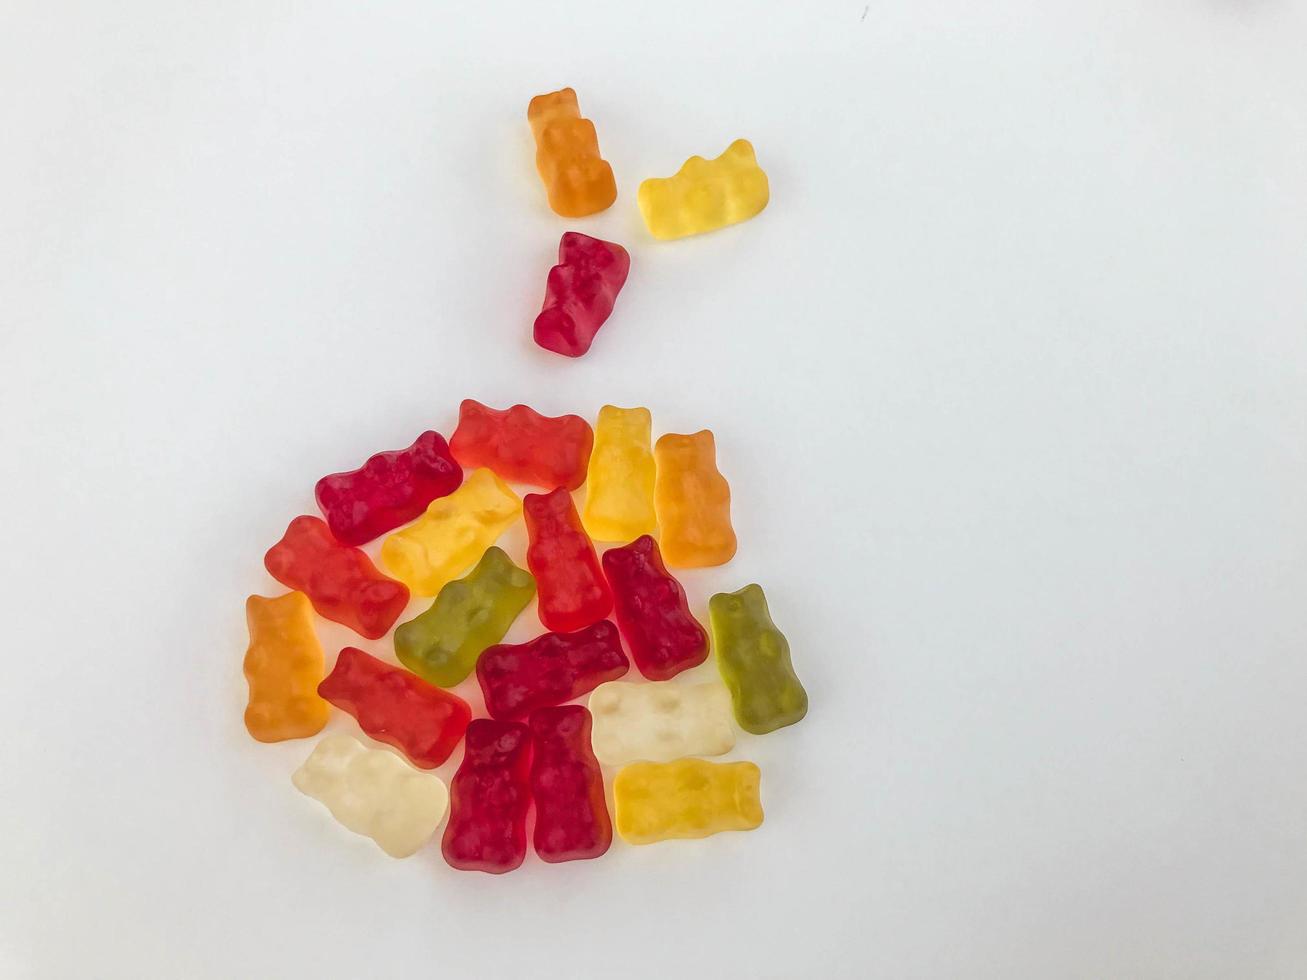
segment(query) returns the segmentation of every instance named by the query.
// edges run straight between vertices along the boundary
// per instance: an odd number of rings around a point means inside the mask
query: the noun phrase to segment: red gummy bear
[[[588,709],[578,704],[538,709],[532,713],[529,723],[533,740],[533,756],[530,775],[532,793],[536,807],[536,820],[533,838],[536,852],[544,861],[552,863],[600,857],[608,850],[612,839],[612,826],[606,803],[601,770],[591,747],[592,718]]]
[[[708,655],[708,639],[705,628],[691,615],[683,588],[667,570],[652,536],[645,535],[625,546],[608,550],[603,557],[603,568],[614,595],[616,620],[637,667],[644,676],[652,680],[666,680],[680,672],[703,663]]]
[[[361,545],[420,516],[431,501],[450,494],[460,486],[463,477],[462,470],[452,457],[445,439],[435,431],[426,431],[407,449],[375,454],[356,470],[323,476],[315,485],[315,497],[334,536],[344,544]]]
[[[466,468],[487,467],[506,481],[525,483],[551,490],[561,486],[574,490],[584,482],[594,435],[588,423],[577,415],[546,418],[523,404],[504,410],[492,409],[472,399],[461,402],[458,425],[449,442],[454,458]]]
[[[569,491],[561,487],[547,494],[527,494],[522,503],[529,541],[526,557],[529,569],[536,579],[539,601],[539,618],[547,629],[558,632],[571,632],[592,624],[607,616],[612,609],[612,597],[603,575],[592,543],[584,530]]]
[[[324,521],[317,517],[301,516],[292,520],[282,539],[267,552],[264,560],[267,571],[283,585],[306,594],[317,612],[325,618],[343,624],[369,639],[377,639],[385,635],[409,602],[409,591],[405,585],[381,574],[362,550],[338,543]]]
[[[357,648],[345,647],[340,652],[333,670],[318,686],[319,696],[355,717],[364,733],[374,739],[399,749],[418,767],[428,769],[437,767],[447,759],[462,737],[471,717],[471,709],[461,698],[431,685],[405,670],[388,664]]]
[[[534,341],[543,348],[568,357],[580,357],[588,351],[598,331],[611,314],[617,295],[626,281],[630,267],[630,256],[622,246],[574,232],[564,232],[559,245],[559,262],[549,271],[543,308],[534,321]]]
[[[604,682],[623,676],[629,670],[629,661],[621,647],[617,629],[610,621],[604,620],[574,633],[546,633],[524,644],[503,644],[488,648],[477,661],[476,671],[489,714],[496,719],[517,720],[526,717],[535,709],[564,703],[585,694]]]
[[[471,722],[466,731],[464,758],[450,783],[450,816],[442,840],[442,852],[447,862],[456,869],[481,871],[494,874],[508,872],[520,866],[526,853],[525,819],[531,801],[529,781],[531,738],[526,724],[478,719]]]

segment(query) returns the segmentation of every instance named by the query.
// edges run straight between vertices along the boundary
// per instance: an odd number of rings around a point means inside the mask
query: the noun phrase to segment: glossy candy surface
[[[741,728],[754,734],[764,734],[799,722],[807,713],[808,697],[793,668],[788,642],[773,622],[761,586],[751,584],[736,592],[713,595],[709,604],[713,644],[719,671],[731,694],[736,719]]]
[[[458,490],[448,496],[433,501],[418,521],[386,538],[381,547],[381,561],[388,571],[408,584],[415,595],[434,596],[449,582],[470,567],[519,515],[522,502],[511,489],[490,470],[480,469],[472,472]]]
[[[445,584],[429,609],[414,619],[397,627],[394,634],[394,646],[399,662],[431,684],[447,688],[462,682],[472,670],[481,652],[490,646],[500,642],[515,619],[535,595],[535,580],[527,571],[516,566],[501,548],[491,546],[468,576]]]
[[[248,732],[258,741],[271,742],[310,736],[320,731],[328,719],[330,708],[316,693],[324,670],[323,650],[314,630],[311,604],[302,592],[293,592],[276,598],[250,596],[245,603],[250,641],[244,659],[244,672],[249,688],[249,699],[244,718]]]
[[[550,490],[560,486],[574,490],[584,481],[594,435],[588,423],[575,414],[552,418],[541,415],[525,405],[517,405],[505,410],[492,409],[474,400],[468,399],[461,402],[458,426],[451,440],[451,447],[456,459],[465,467],[485,467],[507,481],[528,484]]]
[[[600,411],[595,429],[586,482],[586,498],[582,513],[583,524],[592,538],[599,541],[625,542],[655,531],[657,526],[654,506],[655,462],[651,446],[651,415],[647,408],[621,408],[606,404]]]
[[[591,717],[586,708],[578,705],[540,708],[531,714],[529,723],[533,740],[533,752],[530,779],[536,814],[533,842],[536,852],[543,860],[553,863],[594,858],[606,852],[612,840],[612,827],[607,807],[601,769],[591,748]]]
[[[724,564],[735,555],[737,542],[730,518],[730,486],[717,469],[714,436],[708,429],[690,435],[664,434],[655,445],[656,470],[655,506],[661,533],[660,541],[663,559],[672,567],[702,567]]]
[[[535,577],[539,595],[539,618],[547,629],[558,632],[571,632],[590,625],[607,616],[612,609],[612,597],[604,577],[593,545],[583,528],[567,489],[559,488],[547,494],[529,494],[524,498],[523,507],[529,540],[526,558],[529,569]]]
[[[638,762],[620,769],[614,780],[615,819],[618,832],[627,843],[645,844],[676,838],[702,838],[722,831],[755,829],[763,822],[763,813],[759,799],[760,771],[752,762],[715,763],[688,758],[666,763]]]
[[[699,684],[609,682],[599,686],[589,697],[589,707],[594,719],[592,741],[595,754],[604,765],[621,765],[635,761],[666,762],[686,756],[720,755],[735,746],[735,735],[731,717],[731,698],[725,687],[716,681]]]
[[[454,460],[444,438],[434,431],[426,431],[407,449],[380,453],[372,456],[359,469],[325,476],[316,483],[315,496],[333,535],[344,544],[361,545],[419,516],[431,501],[455,491],[462,482],[462,470]]]
[[[752,145],[747,140],[737,139],[717,158],[709,161],[699,156],[691,156],[673,177],[647,179],[640,184],[637,194],[637,204],[648,229],[655,238],[666,240],[712,231],[753,217],[764,209],[769,199],[769,186],[767,176],[757,163]]]
[[[661,558],[657,544],[651,536],[645,535],[627,545],[607,551],[602,558],[602,567],[613,594],[616,620],[630,654],[640,672],[650,680],[665,680],[704,662],[708,654],[708,634],[690,612],[684,589],[668,572]]]
[[[462,699],[429,684],[404,669],[390,665],[357,648],[345,647],[340,652],[333,670],[318,686],[320,696],[355,717],[364,733],[376,740],[399,749],[419,768],[434,768],[446,760],[462,737],[471,717],[470,707]]]
[[[525,820],[531,800],[529,779],[531,740],[527,724],[478,718],[467,727],[464,758],[450,784],[451,805],[450,818],[443,835],[442,852],[449,865],[462,870],[476,870],[497,874],[513,870],[523,862],[526,850]]]
[[[392,753],[382,749],[370,750],[348,735],[336,734],[324,737],[292,777],[293,784],[304,793],[324,804],[340,823],[352,831],[369,837],[391,857],[402,858],[412,854],[430,839],[447,809],[449,795],[444,783],[433,774],[417,772]]]
[[[621,677],[629,668],[629,661],[621,648],[617,628],[605,620],[573,633],[547,633],[526,643],[491,647],[478,660],[476,671],[488,712],[493,718],[511,720],[525,718],[535,709],[564,703],[585,694],[601,683]]]
[[[568,357],[580,357],[588,351],[599,330],[611,315],[617,295],[626,281],[630,266],[630,256],[622,246],[574,232],[565,232],[560,241],[558,262],[548,273],[544,306],[534,321],[533,336],[540,347]]]
[[[338,543],[323,520],[310,516],[300,516],[291,521],[283,538],[265,554],[265,567],[272,576],[288,588],[305,593],[318,613],[327,619],[343,624],[371,640],[383,636],[403,611],[409,599],[409,591],[404,585],[381,574],[362,550]]]
[[[558,215],[565,217],[581,217],[602,211],[612,204],[617,194],[611,166],[601,158],[594,123],[581,116],[575,92],[570,87],[559,91],[534,97],[528,106],[528,118],[536,143],[536,166],[547,193],[550,206]]]

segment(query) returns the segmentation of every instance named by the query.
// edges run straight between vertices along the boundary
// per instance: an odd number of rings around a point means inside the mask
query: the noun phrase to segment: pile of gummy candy
[[[594,858],[609,850],[613,827],[633,845],[755,828],[762,823],[759,768],[751,762],[713,763],[697,757],[721,755],[735,746],[733,722],[752,734],[766,734],[803,719],[808,700],[758,584],[710,598],[711,647],[723,683],[675,683],[671,678],[708,660],[710,640],[669,569],[723,565],[736,554],[728,485],[718,469],[712,432],[653,436],[649,410],[603,406],[594,427],[575,414],[549,419],[522,405],[499,411],[466,399],[451,439],[427,430],[409,448],[375,454],[358,469],[322,477],[314,489],[323,517],[297,516],[264,558],[267,571],[291,593],[246,601],[250,641],[243,665],[250,692],[244,721],[252,737],[267,742],[316,736],[334,706],[352,715],[365,735],[402,753],[368,748],[348,734],[325,736],[293,776],[294,785],[395,858],[412,855],[432,837],[448,811],[441,852],[453,868],[503,873],[524,862],[528,813],[534,808],[533,848],[547,863]],[[640,207],[655,237],[679,237],[743,220],[765,207],[768,187],[747,143],[738,141],[716,162],[692,158],[673,179],[646,181],[639,190]],[[630,263],[621,247],[568,232],[534,333],[542,345],[574,357],[584,353],[610,311]],[[611,169],[599,156],[592,123],[580,117],[572,90],[533,98],[528,114],[538,143],[537,164],[555,211],[569,217],[601,211],[616,198]],[[314,612],[375,642],[390,633],[413,596],[435,597],[431,607],[392,631],[395,665],[351,645],[341,649],[329,674],[314,626]],[[500,642],[533,598],[545,633],[523,644]],[[526,519],[526,570],[494,544],[520,514]],[[489,717],[473,719],[470,704],[450,691],[475,672]],[[464,755],[448,787],[430,771],[447,760],[462,741]],[[609,815],[602,766],[620,767],[612,781],[614,814]],[[360,546],[382,537],[380,571]],[[632,661],[648,683],[623,682]],[[541,489],[519,499],[509,483]],[[579,514],[572,495],[585,485]],[[598,555],[593,541],[615,545]]]

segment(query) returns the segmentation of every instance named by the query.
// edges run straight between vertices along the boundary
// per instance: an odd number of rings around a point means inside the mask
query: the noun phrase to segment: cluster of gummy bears
[[[333,705],[353,716],[364,734],[397,750],[369,749],[347,734],[325,736],[292,778],[297,788],[325,804],[339,821],[398,858],[412,854],[430,838],[449,810],[441,851],[452,867],[500,873],[519,867],[525,856],[527,811],[535,804],[534,848],[548,863],[598,857],[608,850],[613,834],[600,764],[620,767],[612,781],[616,830],[635,845],[757,827],[762,822],[757,765],[703,761],[734,748],[733,721],[748,733],[765,734],[803,719],[808,700],[758,584],[710,598],[711,642],[669,569],[723,565],[736,553],[728,484],[718,470],[713,433],[663,434],[654,444],[649,410],[603,406],[594,428],[579,416],[544,417],[522,404],[500,411],[466,400],[451,440],[427,430],[407,449],[376,454],[355,470],[322,477],[314,491],[323,516],[297,516],[264,558],[268,573],[292,591],[277,598],[248,598],[250,642],[243,666],[250,690],[245,725],[260,742],[304,738],[322,731]],[[395,665],[349,645],[327,674],[313,612],[376,641],[390,632],[413,596],[435,596],[429,609],[393,630]],[[535,597],[544,633],[524,644],[502,644],[508,628]],[[494,543],[522,514],[529,541],[524,570]],[[450,690],[475,672],[489,717],[473,720],[470,705]],[[707,661],[711,645],[722,682],[683,684],[670,679]],[[430,770],[444,763],[462,740],[465,754],[448,788]],[[383,574],[359,546],[384,536],[379,553]],[[649,683],[620,682],[631,662]],[[519,499],[509,482],[541,489]],[[617,545],[597,555],[593,540]],[[579,514],[572,493],[584,488]],[[572,702],[589,693],[588,707]]]
[[[340,822],[398,858],[419,850],[449,811],[441,852],[452,867],[502,874],[519,866],[526,856],[526,816],[535,805],[534,848],[548,862],[595,858],[606,852],[613,836],[601,765],[621,767],[613,780],[615,823],[620,837],[637,844],[756,828],[762,821],[757,765],[703,761],[734,748],[734,722],[750,733],[765,734],[803,719],[808,702],[759,585],[710,599],[711,644],[723,683],[675,684],[671,678],[708,660],[710,640],[669,569],[722,565],[736,554],[728,484],[717,469],[713,433],[665,434],[653,443],[650,411],[603,406],[594,429],[580,416],[544,417],[522,404],[500,411],[466,400],[451,440],[427,430],[407,449],[376,454],[358,469],[321,478],[314,492],[323,517],[297,516],[265,557],[266,570],[291,593],[248,599],[247,729],[260,742],[302,738],[321,732],[333,705],[353,716],[364,734],[401,752],[367,748],[348,734],[324,737],[292,778],[297,788],[326,805]],[[766,207],[769,185],[747,141],[737,140],[715,161],[692,157],[673,178],[644,180],[637,201],[650,233],[663,240],[699,233],[748,219]],[[587,352],[627,278],[631,258],[622,246],[567,231],[533,331],[540,346],[574,358]],[[553,210],[567,218],[597,213],[616,200],[616,182],[571,88],[532,99],[527,113],[537,144],[537,166]],[[396,666],[351,645],[341,649],[329,674],[313,624],[313,612],[375,641],[389,634],[413,596],[435,596],[429,609],[393,630]],[[524,644],[504,644],[505,633],[534,597],[545,633]],[[524,570],[494,543],[522,514],[529,542]],[[450,691],[475,672],[489,717],[473,720],[470,704]],[[431,770],[445,763],[462,740],[465,754],[448,788]],[[379,571],[362,546],[382,536]],[[649,684],[620,682],[632,660]],[[542,489],[520,499],[508,483]],[[580,514],[572,494],[585,485]],[[592,541],[615,544],[599,556]],[[570,703],[589,693],[589,707]]]
[[[769,201],[769,184],[748,140],[738,139],[713,161],[692,155],[673,177],[647,179],[638,186],[637,203],[647,228],[655,238],[669,240],[706,232],[747,220],[762,211]],[[534,323],[534,340],[542,348],[570,357],[586,354],[600,328],[608,319],[630,269],[630,255],[621,245],[566,231],[560,243],[558,264],[549,271],[543,308]],[[575,92],[567,88],[531,99],[527,113],[537,146],[536,162],[551,208],[562,217],[582,217],[606,210],[616,199],[616,186],[611,166],[601,158],[594,123],[581,116]]]

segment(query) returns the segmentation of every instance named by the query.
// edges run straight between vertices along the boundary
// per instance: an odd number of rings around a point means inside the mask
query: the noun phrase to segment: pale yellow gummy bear
[[[381,562],[388,572],[405,583],[414,595],[433,596],[446,584],[471,567],[521,513],[521,500],[496,474],[487,469],[475,469],[454,493],[433,501],[415,523],[390,535],[383,543],[380,553]]]
[[[651,415],[647,408],[622,408],[606,405],[601,408],[595,428],[593,446],[588,465],[585,505],[581,517],[587,533],[597,541],[629,542],[645,534],[652,534],[657,527],[654,506],[655,463],[651,445]]]
[[[665,762],[685,756],[714,756],[730,751],[735,742],[730,694],[723,684],[712,682],[699,684],[607,682],[599,686],[590,696],[589,708],[593,717],[592,744],[596,757],[605,765],[621,765],[638,760]]]
[[[673,177],[645,179],[638,188],[637,203],[649,231],[656,238],[666,240],[707,232],[752,218],[765,208],[769,199],[768,178],[757,162],[752,145],[747,140],[737,139],[717,158],[709,161],[699,156],[691,156]]]
[[[371,838],[391,857],[403,858],[411,855],[430,839],[447,810],[449,797],[446,785],[434,774],[419,772],[388,751],[368,749],[350,735],[338,734],[322,738],[304,764],[292,775],[292,781],[300,791],[324,804],[338,821],[352,831]]]

